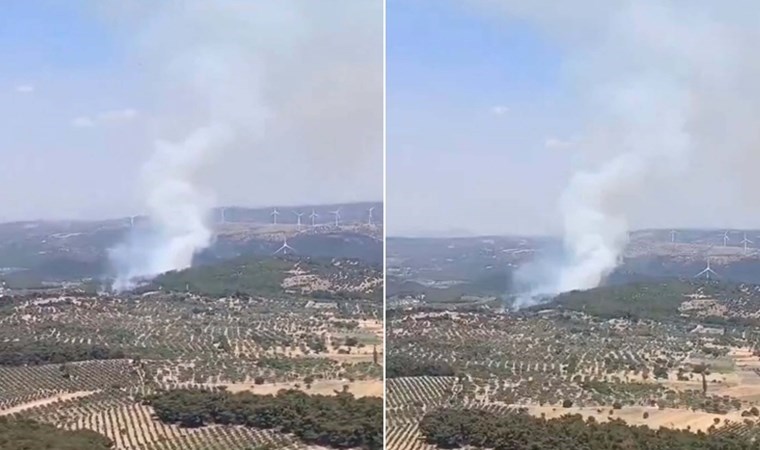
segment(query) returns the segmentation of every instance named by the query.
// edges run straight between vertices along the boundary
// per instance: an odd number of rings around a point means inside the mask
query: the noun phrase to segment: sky
[[[572,128],[562,120],[563,112],[552,105],[562,93],[558,76],[560,55],[558,50],[527,26],[517,23],[507,26],[446,3],[389,1],[387,8],[387,96],[388,227],[390,233],[465,231],[487,233],[529,230],[534,225],[513,216],[526,214],[539,221],[549,220],[549,211],[534,202],[538,199],[550,199],[558,194],[557,185],[532,182],[544,160],[568,159],[564,148],[548,148],[544,141],[554,138],[561,147]],[[545,165],[544,177],[551,178],[566,176],[562,163]],[[541,117],[548,110],[552,114]]]
[[[156,2],[135,0],[7,0],[0,18],[0,202],[0,220],[65,219],[94,219],[140,214],[146,210],[145,166],[156,151],[157,142],[180,142],[200,127],[224,120],[238,127],[233,143],[217,152],[192,173],[192,180],[219,205],[260,206],[379,200],[383,197],[382,162],[382,2],[378,0],[337,0],[320,5],[304,0],[289,0],[266,5],[239,0],[224,0],[212,3],[202,0]]]
[[[504,0],[389,0],[387,6],[387,222],[389,235],[524,234],[575,234],[593,238],[608,231],[653,227],[760,227],[760,208],[756,206],[757,178],[753,169],[760,161],[756,81],[760,71],[751,52],[760,42],[753,23],[760,17],[760,7],[743,0],[720,5],[707,1],[609,1],[587,0],[560,4],[546,0],[531,2]]]

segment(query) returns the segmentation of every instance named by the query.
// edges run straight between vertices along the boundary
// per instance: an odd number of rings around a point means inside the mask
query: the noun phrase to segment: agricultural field
[[[719,439],[752,441],[760,436],[760,337],[752,321],[760,314],[760,299],[754,286],[686,283],[635,285],[571,293],[557,298],[552,302],[526,311],[445,311],[421,307],[396,308],[388,313],[387,401],[388,449],[435,449],[433,442],[449,442],[445,431],[453,426],[446,411],[474,411],[472,420],[482,423],[498,423],[498,417],[513,417],[513,422],[527,421],[525,415],[539,420],[525,424],[538,430],[580,426],[565,417],[571,414],[592,422],[601,436],[619,426],[642,425],[655,431],[661,427],[686,432],[671,436],[677,441],[688,440],[697,430]],[[423,422],[428,425],[424,434],[420,427]]]
[[[158,419],[148,397],[174,391],[223,391],[234,395],[250,393],[265,399],[283,390],[298,391],[317,396],[346,395],[353,399],[382,397],[382,305],[373,299],[372,290],[377,288],[377,271],[345,261],[322,262],[328,269],[313,270],[314,263],[271,259],[268,279],[241,280],[245,287],[228,294],[197,293],[207,286],[203,277],[195,278],[196,284],[180,291],[164,286],[157,290],[128,294],[95,294],[72,290],[9,294],[0,298],[0,418],[28,419],[64,430],[92,430],[110,439],[115,449],[210,449],[307,448],[312,444],[275,428],[209,422],[197,427]],[[323,296],[289,279],[300,276],[329,290],[345,292],[342,296]],[[169,284],[166,280],[183,279],[189,275],[178,272],[155,281]],[[266,286],[262,295],[255,295],[257,284]],[[277,288],[270,280],[280,280]]]

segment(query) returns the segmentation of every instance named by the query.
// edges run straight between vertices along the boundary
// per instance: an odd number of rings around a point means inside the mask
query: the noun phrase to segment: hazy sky
[[[382,2],[378,0],[337,0],[317,3],[306,0],[289,0],[269,3],[229,0],[213,2],[198,0],[157,2],[121,0],[96,1],[10,0],[3,3],[0,30],[0,220],[44,218],[100,218],[144,212],[144,195],[139,184],[142,167],[154,150],[155,140],[181,140],[207,121],[233,117],[249,126],[233,146],[219,153],[195,179],[216,196],[216,203],[256,206],[371,200],[382,199]],[[197,71],[183,70],[192,64],[206,64]]]
[[[760,166],[758,114],[760,67],[752,55],[760,40],[754,24],[760,17],[760,6],[741,0],[726,5],[707,1],[584,1],[572,2],[492,0],[444,1],[420,0],[389,0],[387,7],[387,176],[387,220],[389,234],[494,233],[561,233],[571,220],[559,204],[574,174],[581,170],[599,177],[580,188],[588,206],[631,228],[692,226],[759,227],[760,221],[755,170]],[[629,155],[637,169],[627,170]],[[596,182],[607,194],[596,193]]]

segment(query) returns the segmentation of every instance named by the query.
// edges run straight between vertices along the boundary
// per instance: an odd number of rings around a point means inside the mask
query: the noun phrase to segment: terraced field
[[[580,312],[555,310],[496,314],[492,312],[424,312],[410,309],[389,314],[388,355],[387,410],[389,449],[429,449],[418,430],[420,419],[430,412],[447,408],[475,408],[505,414],[521,411],[547,419],[568,414],[579,414],[602,422],[618,417],[630,424],[740,435],[752,440],[760,436],[760,414],[753,413],[760,404],[760,358],[758,354],[758,336],[753,329],[744,326],[724,327],[716,334],[706,325],[701,328],[689,317],[665,321],[597,318]],[[745,309],[749,303],[736,301]]]
[[[347,391],[357,395],[382,395],[382,327],[376,302],[361,299],[323,300],[293,296],[277,298],[243,296],[210,298],[188,293],[151,293],[129,296],[89,295],[79,292],[62,292],[57,295],[4,297],[0,315],[0,352],[6,364],[0,366],[0,416],[31,419],[69,430],[90,429],[111,438],[117,450],[189,449],[246,449],[269,444],[274,448],[305,449],[307,445],[291,435],[272,430],[211,424],[191,429],[157,421],[151,408],[140,400],[157,391],[188,387],[225,388],[233,392],[275,393],[282,387],[326,394]],[[97,355],[105,359],[70,360],[78,354]],[[17,364],[19,351],[32,363]]]

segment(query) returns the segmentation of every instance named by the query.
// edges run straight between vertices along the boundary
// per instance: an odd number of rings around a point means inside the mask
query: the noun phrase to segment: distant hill
[[[497,236],[449,238],[388,238],[387,249],[389,282],[388,297],[425,294],[431,301],[450,300],[462,295],[482,295],[493,292],[487,287],[503,286],[502,296],[512,294],[512,274],[520,267],[533,261],[560,260],[563,252],[561,239],[555,237]],[[760,284],[760,251],[754,245],[760,245],[760,230],[743,230],[681,229],[677,230],[640,230],[631,232],[629,244],[624,252],[622,262],[604,281],[603,285],[619,285],[634,282],[662,281],[677,278],[690,279],[705,268],[708,258],[720,281]],[[743,246],[744,235],[753,242]],[[727,233],[728,239],[724,244],[724,237]]]
[[[324,224],[335,225],[335,211],[338,211],[339,223],[348,224],[367,224],[369,220],[369,209],[372,208],[372,220],[374,224],[382,224],[384,211],[382,202],[360,202],[358,203],[317,205],[273,206],[258,208],[248,208],[231,206],[216,208],[213,212],[214,217],[221,219],[223,210],[225,222],[234,223],[247,223],[270,224],[274,222],[273,212],[277,209],[277,224],[297,224],[298,220],[297,214],[301,214],[301,224],[306,225],[312,225],[312,220],[309,216],[314,212],[317,216],[314,220],[317,225]]]
[[[379,203],[356,203],[340,205],[306,205],[294,208],[278,208],[277,224],[272,223],[271,208],[250,208],[226,207],[223,222],[220,215],[214,226],[215,239],[211,247],[196,255],[194,264],[204,265],[242,256],[270,256],[281,246],[285,237],[299,256],[321,258],[356,258],[371,264],[381,264],[383,255],[382,232],[383,205]],[[0,277],[12,286],[35,286],[45,282],[75,281],[106,276],[111,272],[107,250],[125,239],[133,228],[148,227],[147,218],[139,217],[96,221],[39,221],[6,223],[0,224]],[[313,210],[318,216],[313,227],[307,217]],[[329,211],[340,211],[339,225],[335,227],[334,216]],[[303,212],[300,227],[293,211]],[[373,224],[369,225],[369,208],[374,208],[372,212]]]
[[[328,231],[316,233],[296,233],[288,236],[288,245],[292,247],[297,255],[324,258],[330,257],[343,258],[357,258],[373,264],[382,264],[382,241],[372,236],[354,231]],[[271,255],[280,248],[283,242],[280,234],[251,236],[244,239],[234,238],[227,236],[220,236],[210,248],[198,255],[196,263],[203,264],[242,255],[253,255],[266,256]]]
[[[684,259],[672,256],[650,255],[643,255],[633,258],[625,258],[622,265],[617,268],[608,278],[608,284],[618,284],[643,279],[692,278],[703,270],[706,266],[706,260],[694,260]],[[713,275],[714,278],[726,281],[760,284],[760,259],[750,258],[746,258],[728,261],[711,260],[711,267],[717,275]]]

